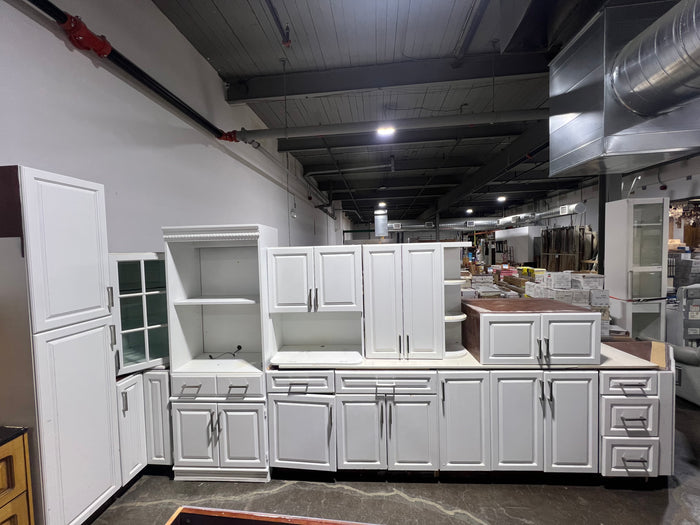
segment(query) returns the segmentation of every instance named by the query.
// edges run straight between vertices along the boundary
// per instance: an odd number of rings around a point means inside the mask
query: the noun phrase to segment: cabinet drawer
[[[263,376],[261,375],[249,376],[234,375],[228,376],[217,375],[216,382],[217,396],[232,400],[239,399],[263,396]]]
[[[602,415],[601,430],[602,435],[607,436],[634,437],[658,437],[658,421],[659,399],[655,397],[616,397],[604,396],[602,400],[601,415]]]
[[[658,476],[658,468],[659,438],[612,438],[604,437],[603,441],[601,461],[601,474],[605,476]]]
[[[178,375],[172,374],[172,396],[187,399],[199,397],[211,397],[216,396],[217,392],[216,385],[216,376],[212,375]]]
[[[368,372],[364,371],[345,371],[336,373],[336,393],[380,393],[387,394],[410,393],[437,393],[437,373],[428,371],[415,372],[411,371]]]
[[[320,371],[276,371],[267,373],[267,386],[268,392],[299,393],[334,393],[335,389],[334,378],[334,372],[331,370],[322,370]]]
[[[7,504],[0,508],[0,524],[23,525],[29,525],[30,523],[27,492],[25,492],[15,498]]]
[[[27,489],[24,449],[24,436],[20,436],[5,444],[0,447],[0,507],[5,505]]]
[[[600,393],[604,395],[640,396],[653,395],[658,395],[658,374],[654,371],[600,371]]]

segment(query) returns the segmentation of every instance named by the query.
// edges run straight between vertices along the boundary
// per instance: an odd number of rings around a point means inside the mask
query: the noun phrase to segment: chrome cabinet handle
[[[310,312],[312,311],[312,305],[311,300],[312,290],[310,287],[308,291],[307,304],[307,311]]]
[[[115,325],[109,325],[110,339],[110,343],[113,348],[117,343],[116,338],[116,329]]]
[[[624,416],[621,416],[620,418],[624,426],[627,422],[636,422],[634,421],[642,422],[646,422],[647,418],[643,416],[632,418],[628,418]]]
[[[647,384],[645,383],[618,383],[617,387],[621,389],[628,388],[646,388]]]
[[[546,350],[545,353],[545,355],[547,359],[551,359],[550,346],[550,339],[548,338],[544,338]]]
[[[393,409],[393,403],[389,401],[389,407],[388,428],[388,436],[390,440],[391,438],[392,421]]]
[[[402,352],[402,339],[401,335],[398,335],[398,342],[399,354],[399,358],[401,358],[403,357]]]
[[[408,335],[406,335],[406,355],[408,359],[410,352],[410,336]]]
[[[380,433],[380,437],[384,436],[383,435],[384,419],[384,402],[382,402],[380,406],[380,421],[379,425]]]
[[[553,383],[551,379],[550,379],[546,382],[548,382],[549,393],[548,400],[551,402],[553,402]]]
[[[329,408],[329,414],[328,435],[328,441],[330,442],[331,437],[332,433],[333,423],[333,408],[331,405]]]
[[[108,308],[110,312],[111,312],[114,306],[114,301],[113,286],[107,287],[108,304]]]
[[[539,379],[538,378],[538,382],[540,387],[540,394],[539,399],[542,401],[544,401],[545,397],[544,387],[544,383],[543,380]]]
[[[211,440],[213,441],[215,438],[215,429],[214,414],[211,410],[210,413],[210,421],[209,425],[211,434]]]
[[[123,409],[122,407],[123,412],[127,412],[129,410],[128,399],[128,393],[126,392],[121,392]]]
[[[539,338],[537,338],[538,350],[538,359],[541,360],[543,359],[542,346],[542,340]]]
[[[621,460],[622,458],[623,463],[640,463],[645,464],[648,462],[646,458],[629,459],[622,456]]]
[[[314,307],[314,311],[318,312],[318,288],[315,288]]]

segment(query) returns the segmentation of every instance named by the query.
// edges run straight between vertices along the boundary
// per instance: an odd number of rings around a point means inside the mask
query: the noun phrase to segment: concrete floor
[[[546,475],[539,473],[475,473],[468,475],[407,475],[362,473],[325,475],[275,470],[273,481],[267,484],[210,482],[174,482],[166,475],[144,474],[94,520],[94,524],[164,524],[180,505],[186,505],[318,517],[389,525],[434,524],[504,524],[513,523],[540,524],[643,524],[666,523],[683,525],[700,524],[700,407],[678,399],[676,425],[676,467],[674,477],[648,480],[623,480],[581,475],[574,476]]]

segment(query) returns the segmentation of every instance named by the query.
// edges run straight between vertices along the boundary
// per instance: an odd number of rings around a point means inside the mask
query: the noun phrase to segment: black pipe
[[[194,121],[217,138],[221,138],[224,132],[184,102],[135,64],[112,47],[111,52],[105,57],[130,76]],[[51,2],[47,0],[26,0],[61,25],[65,24],[68,19],[67,14]]]

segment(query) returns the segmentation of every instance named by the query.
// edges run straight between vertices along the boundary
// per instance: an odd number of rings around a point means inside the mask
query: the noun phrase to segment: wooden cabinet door
[[[116,387],[113,353],[110,348],[107,317],[35,335],[33,348],[37,390],[38,430],[42,466],[41,471],[46,523],[64,523],[81,522],[108,500],[121,485],[119,457],[119,438],[117,426]]]
[[[550,313],[542,314],[542,342],[546,362],[550,364],[600,364],[600,314],[592,312],[590,313]]]
[[[146,438],[147,464],[168,465],[173,465],[171,446],[172,438],[170,408],[169,409],[170,386],[169,373],[165,370],[154,370],[143,373],[146,422]]]
[[[143,382],[142,374],[135,374],[117,382],[117,389],[118,421],[122,482],[122,487],[127,483],[147,465],[145,417]]]
[[[271,248],[267,250],[268,283],[270,312],[309,312],[313,310],[314,273],[313,266],[313,247],[283,247],[281,248]]]
[[[270,412],[269,429],[270,466],[277,467],[330,471],[336,471],[336,438],[333,417],[335,400],[333,395],[291,394],[268,394],[268,408]]]
[[[109,315],[107,300],[107,288],[109,284],[107,237],[104,197],[104,189],[102,185],[32,169],[21,167],[21,177],[22,207],[31,304],[32,332],[36,333]]]
[[[543,372],[513,371],[491,371],[491,418],[492,470],[543,470],[543,424],[545,406]]]
[[[490,379],[489,372],[475,371],[462,371],[458,372],[438,372],[441,402],[440,411],[440,470],[490,470],[491,460],[490,409]]]
[[[393,470],[427,470],[437,471],[439,467],[439,430],[437,396],[433,395],[398,395],[387,398],[388,417],[387,421],[388,469]]]
[[[542,363],[541,318],[541,314],[537,313],[530,314],[514,313],[500,313],[496,314],[482,314],[480,318],[480,347],[481,362],[485,364],[524,365],[534,365]]]
[[[400,358],[403,352],[403,331],[401,249],[400,245],[366,245],[362,247],[363,253],[365,329],[365,357],[370,358]]]
[[[264,403],[218,403],[217,426],[219,434],[219,466],[223,467],[246,468],[266,468],[266,437]]]
[[[338,469],[387,469],[387,451],[386,438],[388,413],[383,395],[367,394],[351,395],[337,395],[336,399],[338,419],[337,425],[338,445]]]
[[[314,274],[315,278],[313,306],[315,311],[323,312],[344,311],[362,311],[362,277],[361,246],[326,246],[314,248]]]
[[[544,433],[545,472],[598,472],[598,445],[599,441],[598,422],[598,373],[594,371],[579,372],[573,371],[564,371],[560,372],[545,372],[544,375],[547,404]]]
[[[408,358],[421,359],[441,359],[444,354],[445,343],[444,310],[444,282],[443,251],[442,245],[436,243],[402,245],[403,297],[405,348]]]
[[[217,408],[216,403],[204,403],[194,402],[190,403],[172,402],[174,463],[175,467],[219,467],[219,460],[216,422]]]

